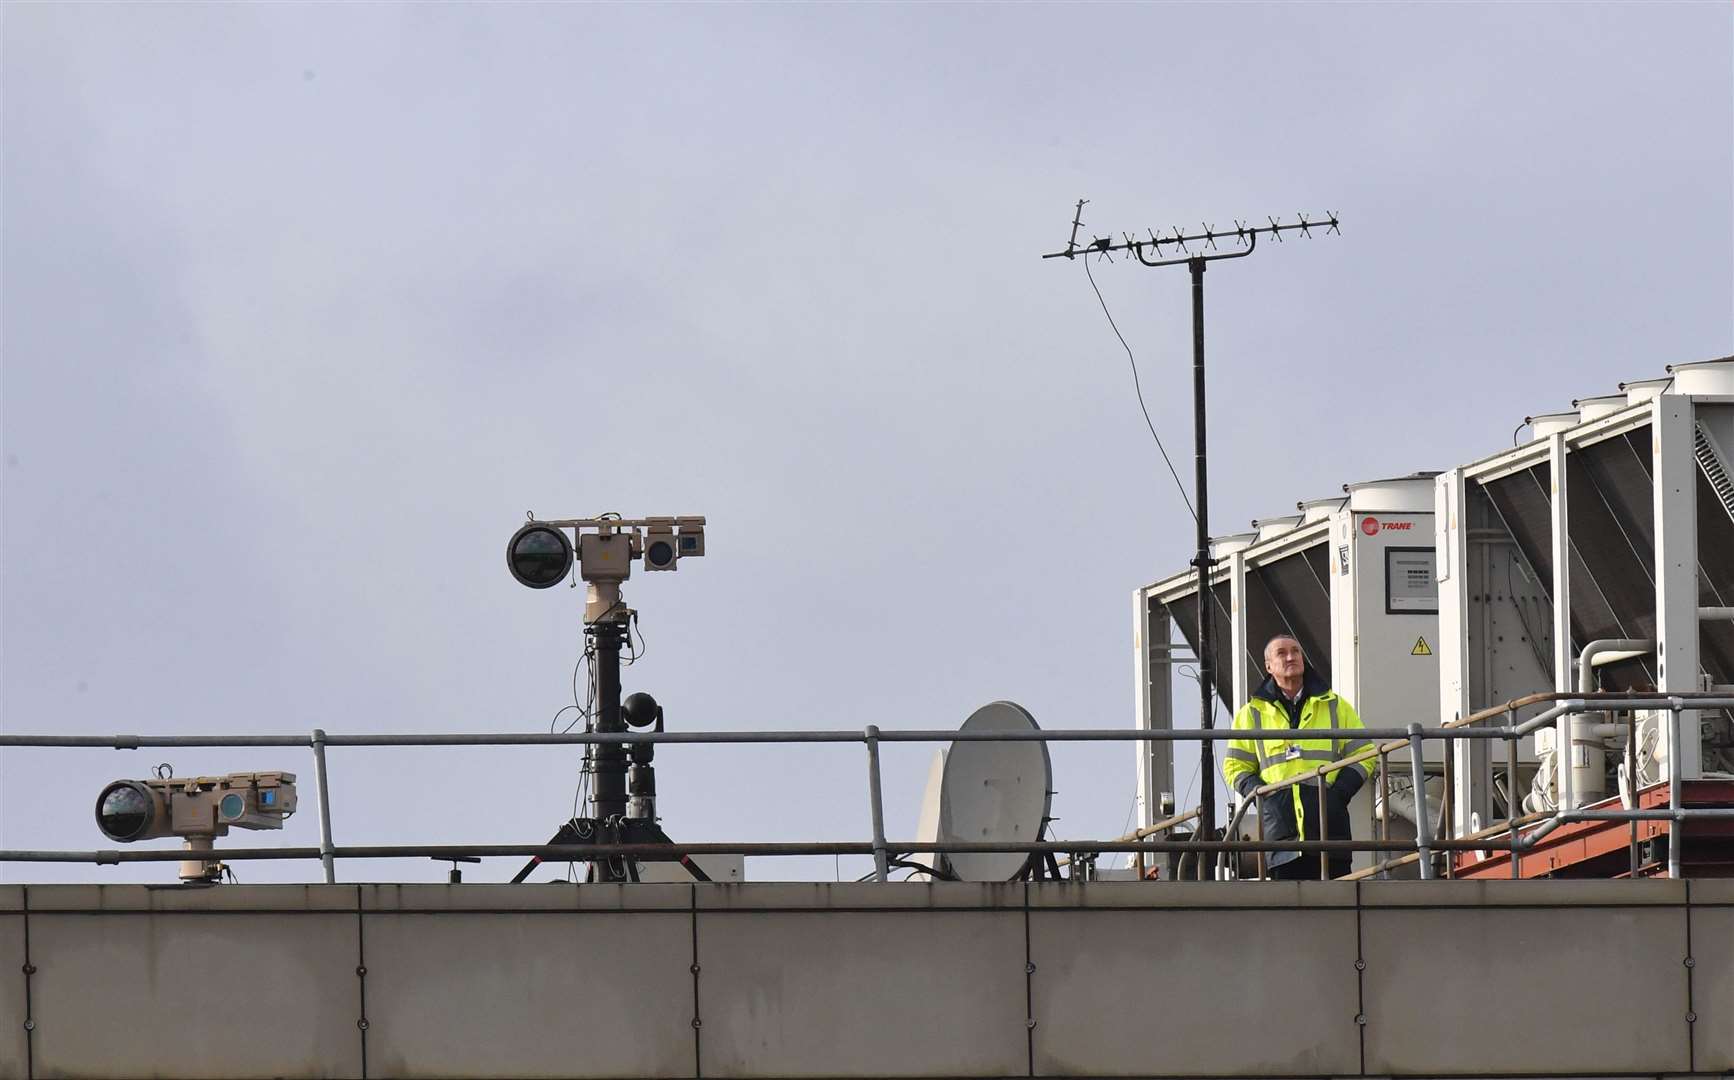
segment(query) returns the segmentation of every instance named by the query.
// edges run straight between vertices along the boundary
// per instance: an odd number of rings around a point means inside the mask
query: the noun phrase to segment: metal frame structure
[[[1734,358],[1669,367],[1671,378],[1622,384],[1623,395],[1578,400],[1579,411],[1530,418],[1532,441],[1439,475],[1436,490],[1441,596],[1440,717],[1461,717],[1496,698],[1548,685],[1558,694],[1596,688],[1596,667],[1615,662],[1614,686],[1672,695],[1707,689],[1702,672],[1720,670],[1703,652],[1704,623],[1728,600],[1715,583],[1730,560],[1722,549],[1701,551],[1700,502],[1734,441],[1716,432],[1734,432]],[[1477,575],[1474,553],[1493,541],[1511,547],[1502,557],[1534,571],[1550,615],[1541,622],[1549,640],[1529,643],[1550,665],[1530,686],[1497,684],[1488,668],[1498,629],[1485,625],[1496,598],[1517,606],[1521,598]],[[1478,745],[1458,743],[1450,798],[1456,833],[1468,833],[1493,817],[1493,764]],[[1551,738],[1559,768],[1554,800],[1569,811],[1592,797],[1574,788],[1575,772],[1594,771],[1600,752],[1593,716],[1563,716]],[[1667,778],[1697,779],[1704,771],[1698,717],[1688,714],[1676,743],[1672,724],[1664,727]],[[1526,623],[1522,636],[1541,637]],[[1513,681],[1511,664],[1500,674]]]
[[[1565,824],[1590,820],[1687,822],[1696,819],[1734,820],[1734,807],[1687,808],[1682,801],[1680,773],[1671,776],[1667,809],[1609,810],[1563,809],[1523,831],[1523,822],[1508,822],[1502,845],[1494,834],[1433,836],[1420,828],[1414,840],[1327,838],[1314,841],[1152,840],[1148,838],[1200,817],[1196,808],[1114,840],[1095,841],[975,843],[891,842],[884,833],[879,747],[886,742],[935,743],[962,741],[1119,742],[1228,741],[1239,734],[1230,730],[1185,731],[1096,729],[972,732],[945,730],[885,730],[872,725],[864,730],[522,734],[449,733],[332,735],[318,729],[306,735],[150,736],[0,735],[0,748],[305,747],[314,752],[321,841],[318,847],[228,849],[219,853],[225,861],[319,859],[327,883],[335,882],[335,862],[341,859],[512,856],[571,862],[616,856],[687,855],[871,855],[877,880],[885,883],[894,856],[906,852],[1134,853],[1253,854],[1295,850],[1324,857],[1331,852],[1412,852],[1424,879],[1435,876],[1434,854],[1444,851],[1480,851],[1502,848],[1519,855]],[[674,844],[546,844],[337,846],[333,838],[326,756],[331,747],[608,745],[635,742],[702,744],[793,743],[861,744],[867,748],[871,841],[865,842]],[[1325,738],[1377,740],[1374,746],[1257,792],[1257,798],[1304,783],[1324,784],[1326,774],[1340,767],[1377,758],[1383,766],[1394,753],[1407,752],[1413,776],[1418,783],[1427,740],[1464,741],[1504,740],[1512,770],[1518,741],[1561,717],[1618,706],[1666,710],[1676,731],[1682,714],[1694,708],[1734,708],[1734,695],[1694,694],[1636,694],[1538,695],[1467,717],[1445,727],[1319,729],[1310,733]],[[0,850],[0,863],[98,863],[181,861],[185,854],[178,849],[123,850]],[[1669,844],[1669,876],[1680,877],[1680,844]],[[1552,707],[1519,724],[1517,711],[1551,702]]]
[[[1437,669],[1429,651],[1414,644],[1437,641],[1438,610],[1395,608],[1388,584],[1391,551],[1432,550],[1434,523],[1433,473],[1420,474],[1346,485],[1343,495],[1296,504],[1299,513],[1256,521],[1252,532],[1217,538],[1210,592],[1218,641],[1229,643],[1218,664],[1221,703],[1230,711],[1247,700],[1263,676],[1258,655],[1266,637],[1275,632],[1294,633],[1312,665],[1371,722],[1400,726],[1434,723]],[[1172,680],[1161,664],[1173,624],[1189,626],[1196,611],[1197,588],[1190,573],[1173,575],[1135,592],[1135,633],[1145,644],[1139,646],[1137,727],[1146,730],[1171,728],[1174,715],[1165,692]],[[1146,827],[1159,819],[1159,792],[1172,791],[1171,759],[1154,760],[1153,743],[1139,750],[1139,824]],[[1375,813],[1366,802],[1350,809],[1355,829],[1368,831]],[[1436,777],[1442,768],[1442,746],[1429,745],[1426,774]]]

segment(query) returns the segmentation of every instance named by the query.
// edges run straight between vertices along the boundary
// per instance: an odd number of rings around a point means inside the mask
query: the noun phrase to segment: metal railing
[[[1245,731],[1085,729],[989,732],[919,729],[812,730],[723,732],[330,734],[318,728],[306,735],[228,735],[112,736],[0,734],[0,748],[308,748],[314,755],[320,846],[224,849],[216,853],[224,861],[318,859],[327,882],[335,882],[335,863],[343,859],[534,857],[550,862],[586,861],[609,857],[871,855],[876,880],[887,881],[892,863],[913,852],[948,854],[998,852],[1058,855],[1101,853],[1208,855],[1253,854],[1263,877],[1263,855],[1296,851],[1319,856],[1324,877],[1331,853],[1403,853],[1353,877],[1418,861],[1422,878],[1434,878],[1438,852],[1507,850],[1516,877],[1519,857],[1561,826],[1577,822],[1662,820],[1677,824],[1696,819],[1734,820],[1734,808],[1689,808],[1682,805],[1677,753],[1682,711],[1703,708],[1734,708],[1734,696],[1702,693],[1555,693],[1532,695],[1437,727],[1301,729],[1306,739],[1370,740],[1374,745],[1279,782],[1262,785],[1243,804],[1316,781],[1322,801],[1328,774],[1375,759],[1382,790],[1379,839],[1263,840],[1215,839],[1151,840],[1201,817],[1197,807],[1111,840],[970,843],[887,840],[884,827],[880,748],[885,743],[1022,742],[1223,742],[1246,737]],[[338,846],[333,838],[326,754],[333,747],[547,746],[631,744],[860,744],[867,749],[871,841],[864,842],[404,845]],[[1507,807],[1517,806],[1518,741],[1561,716],[1618,708],[1668,712],[1670,783],[1667,809],[1589,810],[1566,806],[1550,813],[1510,818],[1466,836],[1450,835],[1453,746],[1458,740],[1501,740],[1506,743]],[[189,856],[181,849],[103,850],[0,850],[0,863],[97,863],[184,861]],[[1388,830],[1390,756],[1407,749],[1418,818],[1415,839],[1392,841]],[[1425,802],[1424,747],[1428,740],[1444,740],[1445,795],[1437,837]],[[1680,877],[1680,843],[1668,844],[1668,876]],[[1551,702],[1549,709],[1520,723],[1518,711]]]

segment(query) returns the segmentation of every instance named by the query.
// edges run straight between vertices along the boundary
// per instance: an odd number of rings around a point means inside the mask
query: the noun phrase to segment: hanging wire
[[[1111,328],[1122,345],[1131,366],[1138,402],[1150,432],[1191,516],[1196,520],[1197,515],[1186,489],[1179,477],[1153,424],[1142,394],[1140,377],[1133,352],[1118,328],[1090,270],[1090,259],[1086,253],[1083,262],[1086,275]]]
[[[1202,753],[1196,761],[1192,776],[1188,783],[1185,793],[1176,807],[1186,807],[1190,805],[1190,796],[1200,774],[1202,765]],[[1178,665],[1175,670],[1179,674],[1196,682],[1201,678],[1196,669],[1190,665]],[[1213,716],[1226,711],[1222,703],[1219,695],[1212,695],[1214,711]]]

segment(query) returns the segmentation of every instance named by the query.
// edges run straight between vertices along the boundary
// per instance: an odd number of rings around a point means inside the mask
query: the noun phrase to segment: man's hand
[[[1346,807],[1363,785],[1365,777],[1361,769],[1353,765],[1339,770],[1337,777],[1329,784],[1331,792],[1340,800],[1341,805]]]

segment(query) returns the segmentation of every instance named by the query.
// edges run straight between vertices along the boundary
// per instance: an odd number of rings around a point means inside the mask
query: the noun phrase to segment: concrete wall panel
[[[27,1076],[28,1035],[23,1026],[26,1019],[25,975],[22,970],[25,963],[24,934],[24,917],[19,913],[0,909],[0,1080],[13,1080]]]
[[[487,883],[437,884],[409,883],[374,884],[346,887],[352,907],[358,895],[361,909],[369,913],[429,913],[497,911],[519,912],[540,911],[582,912],[665,911],[689,912],[694,899],[691,884],[627,884],[550,882],[537,884],[528,889],[521,885]]]
[[[213,1078],[271,1077],[354,1077],[361,1073],[355,914],[207,914],[144,912],[120,914],[54,914],[31,912],[31,958],[38,970],[32,985],[35,1032],[35,1075],[39,1078],[87,1076]]]
[[[1695,1069],[1707,1072],[1734,1071],[1734,906],[1695,908],[1692,912],[1692,1007],[1696,1017],[1693,1029],[1695,1044]]]
[[[1022,911],[700,912],[700,1003],[703,1073],[707,1077],[947,1077],[1025,1075],[1028,1067],[1024,925]]]
[[[1734,882],[1496,882],[1224,885],[835,886],[822,883],[644,887],[258,886],[207,889],[33,885],[29,890],[35,1077],[354,1077],[372,1077],[545,1076],[682,1077],[808,1077],[1127,1076],[1282,1076],[1574,1077],[1734,1071]],[[0,887],[0,1078],[25,1076],[23,890]],[[699,962],[694,1047],[694,928]]]
[[[1528,1072],[1551,1074],[1684,1071],[1689,1067],[1684,912],[1680,907],[1405,907],[1363,911],[1362,938],[1365,958],[1366,1068],[1370,1073],[1491,1075]]]
[[[1254,919],[1247,911],[1162,910],[1033,911],[1030,926],[1036,1075],[1309,1075],[1359,1072],[1359,1043],[1355,911],[1261,908]],[[1278,884],[1261,900],[1286,890]]]
[[[460,1077],[510,1075],[516,1077],[685,1077],[694,1075],[692,928],[690,913],[370,914],[365,921],[369,1075],[397,1077]]]

